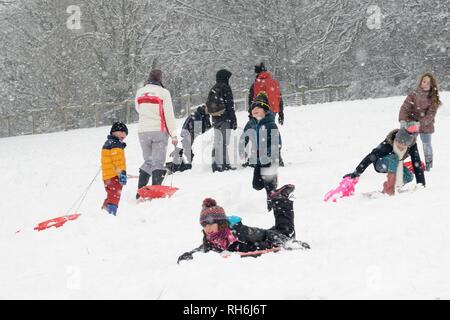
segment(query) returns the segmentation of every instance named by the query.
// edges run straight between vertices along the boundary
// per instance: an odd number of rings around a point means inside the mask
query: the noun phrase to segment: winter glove
[[[402,128],[406,129],[409,133],[413,134],[414,133],[419,133],[420,131],[420,122],[415,121],[411,121],[407,122],[403,120],[401,120],[400,123],[400,128]]]
[[[233,118],[233,119],[229,121],[230,125],[230,127],[232,130],[236,130],[237,128],[237,122],[236,118]]]
[[[191,252],[187,252],[185,253],[178,258],[177,264],[180,264],[181,261],[193,260],[193,254]]]
[[[350,177],[352,179],[358,178],[360,175],[359,173],[355,171],[355,172],[348,174],[343,177],[343,179]]]
[[[127,171],[122,171],[119,176],[119,183],[123,186],[127,184],[127,177],[128,179],[126,172]]]
[[[279,113],[278,122],[280,125],[284,125],[284,114],[285,113],[281,112]]]

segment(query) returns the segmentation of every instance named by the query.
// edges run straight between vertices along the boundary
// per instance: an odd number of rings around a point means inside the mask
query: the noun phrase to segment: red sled
[[[152,185],[150,186],[146,186],[138,190],[138,193],[141,198],[145,200],[146,199],[155,199],[168,198],[173,196],[179,189],[174,187],[158,185]]]
[[[52,227],[59,228],[69,221],[72,221],[77,219],[82,215],[80,214],[71,214],[73,215],[69,215],[63,216],[39,223],[34,229],[34,230],[41,231],[48,229]]]
[[[408,161],[410,162],[405,162],[404,164],[409,171],[414,174],[415,174],[413,166],[412,161]],[[424,172],[426,170],[426,166],[424,162],[421,162],[422,168]]]

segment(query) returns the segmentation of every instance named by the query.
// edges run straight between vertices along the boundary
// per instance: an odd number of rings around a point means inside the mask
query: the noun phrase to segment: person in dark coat
[[[265,189],[268,197],[267,202],[268,211],[272,210],[272,203],[269,198],[270,193],[276,189],[278,179],[277,172],[279,164],[279,150],[281,149],[282,143],[278,128],[275,122],[275,116],[270,110],[266,94],[262,91],[256,98],[252,106],[252,117],[248,122],[241,137],[240,142],[239,149],[241,157],[245,157],[245,149],[250,142],[251,146],[248,161],[249,165],[254,166],[253,185],[253,189],[258,190]]]
[[[255,66],[256,79],[252,84],[249,90],[248,104],[249,106],[249,118],[252,118],[251,112],[251,108],[253,103],[258,95],[262,92],[266,93],[269,106],[271,111],[276,115],[278,114],[278,122],[280,125],[284,125],[285,116],[284,111],[284,104],[279,83],[266,68],[265,64],[262,61],[260,64]],[[280,149],[279,162],[279,166],[282,167],[285,165],[281,155],[281,151]]]
[[[184,171],[192,168],[192,163],[194,155],[192,149],[193,144],[196,137],[208,131],[212,127],[210,115],[206,113],[206,105],[200,105],[188,116],[183,125],[181,133],[182,140],[181,142],[183,148],[177,148],[172,152],[170,156],[173,160],[172,162],[168,162],[166,166],[170,172]],[[187,160],[184,162],[183,154]]]
[[[240,217],[233,216],[227,217],[223,208],[217,205],[216,201],[212,199],[204,199],[200,216],[200,223],[203,228],[203,244],[199,247],[189,252],[185,253],[178,258],[178,263],[187,260],[192,260],[195,253],[199,252],[206,253],[210,251],[221,253],[225,251],[229,252],[250,253],[250,256],[256,256],[260,255],[262,251],[266,250],[283,248],[288,249],[310,249],[309,244],[295,240],[295,234],[293,202],[289,198],[290,194],[294,191],[295,187],[292,185],[287,185],[272,193],[271,197],[274,207],[275,226],[270,229],[263,229],[244,225]]]
[[[212,117],[212,123],[214,130],[214,146],[212,152],[212,168],[213,172],[220,172],[233,169],[230,165],[230,163],[227,149],[230,141],[231,130],[237,130],[237,121],[234,106],[234,102],[232,90],[229,84],[229,81],[232,75],[230,71],[224,69],[218,71],[216,75],[216,83],[210,91],[206,105],[207,111]]]
[[[345,176],[354,179],[358,177],[372,164],[377,172],[387,174],[387,180],[383,186],[383,193],[390,195],[395,195],[396,190],[402,187],[413,180],[413,174],[405,167],[403,162],[409,157],[411,157],[415,177],[418,184],[426,185],[424,173],[421,160],[416,141],[417,137],[417,133],[409,132],[408,128],[394,129],[387,135],[386,139],[368,154],[357,167],[354,172]]]

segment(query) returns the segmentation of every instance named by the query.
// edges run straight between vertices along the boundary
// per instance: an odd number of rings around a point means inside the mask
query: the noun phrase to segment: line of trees
[[[6,115],[29,109],[75,105],[86,105],[96,102],[122,101],[134,96],[136,88],[142,84],[153,66],[165,71],[166,86],[177,96],[189,93],[206,92],[214,81],[215,71],[225,67],[235,73],[232,82],[235,88],[248,87],[253,79],[253,65],[263,59],[281,80],[283,86],[292,90],[299,86],[315,87],[330,84],[350,84],[350,98],[362,98],[401,94],[414,87],[421,72],[428,71],[435,72],[444,88],[449,89],[449,53],[448,0],[359,1],[353,0],[189,0],[2,0],[0,4],[0,114]]]

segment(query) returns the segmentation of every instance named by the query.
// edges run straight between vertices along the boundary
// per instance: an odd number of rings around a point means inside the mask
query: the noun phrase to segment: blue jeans
[[[398,159],[397,155],[396,155],[392,153],[382,158],[377,160],[374,165],[376,171],[380,173],[396,173],[397,171],[399,159]],[[413,174],[408,170],[406,166],[403,166],[403,180],[405,184],[410,183],[413,179]]]
[[[433,148],[431,143],[432,141],[432,134],[428,134],[422,133],[420,135],[421,141],[422,139],[424,153],[425,157],[425,162],[432,162],[433,160]]]

